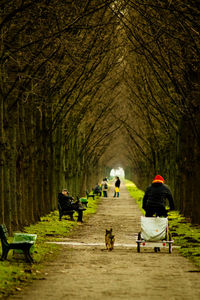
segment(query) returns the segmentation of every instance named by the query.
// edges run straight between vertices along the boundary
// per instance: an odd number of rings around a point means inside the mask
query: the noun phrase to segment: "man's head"
[[[153,183],[164,183],[164,180],[162,176],[158,175],[156,175],[153,181]]]
[[[61,194],[68,195],[68,193],[67,189],[63,189],[62,192],[63,193]]]

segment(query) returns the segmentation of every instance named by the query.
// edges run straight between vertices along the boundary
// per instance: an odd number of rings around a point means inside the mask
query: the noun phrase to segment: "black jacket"
[[[119,187],[118,188],[120,187],[120,183],[121,183],[119,179],[117,179],[115,183],[115,187]]]
[[[170,208],[172,211],[174,208],[174,204],[172,195],[170,190],[167,185],[166,185],[162,183],[152,183],[147,189],[143,198],[143,209],[145,210],[150,207],[158,208],[161,207],[165,207],[166,203],[166,199],[168,199]]]
[[[60,193],[58,195],[58,201],[62,209],[68,209],[72,206],[73,202],[73,198],[69,196],[65,196],[64,194]]]

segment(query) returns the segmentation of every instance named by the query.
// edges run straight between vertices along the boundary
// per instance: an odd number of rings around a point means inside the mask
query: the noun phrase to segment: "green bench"
[[[89,194],[89,192],[87,190],[86,193],[87,199],[91,197],[91,199],[92,197],[94,201],[95,196],[94,192],[93,194]]]
[[[32,239],[34,238],[25,239],[25,242],[24,239],[20,238],[20,240],[16,238],[14,239],[16,240],[11,243],[10,244],[7,240],[8,236],[8,231],[5,224],[1,224],[0,227],[0,235],[2,246],[2,254],[1,259],[2,261],[7,259],[7,257],[9,250],[22,250],[24,254],[27,263],[33,263],[33,259],[30,253],[30,250],[31,248],[34,244],[37,236],[35,234],[35,240]],[[28,234],[25,234],[21,233],[21,237],[23,235],[27,235],[28,237]]]
[[[87,207],[88,201],[88,199],[86,198],[81,198],[79,199],[83,206],[86,207]]]

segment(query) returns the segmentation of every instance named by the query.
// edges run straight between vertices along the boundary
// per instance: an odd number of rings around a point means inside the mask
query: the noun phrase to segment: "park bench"
[[[94,201],[95,196],[94,192],[93,194],[89,194],[89,192],[87,190],[86,193],[87,199],[91,197],[91,199],[92,197]]]
[[[7,257],[9,250],[13,249],[14,250],[22,250],[24,254],[26,261],[30,263],[33,263],[33,259],[30,254],[30,248],[33,246],[34,242],[35,241],[25,241],[27,242],[21,241],[17,241],[10,243],[9,244],[7,240],[8,236],[8,231],[5,224],[1,224],[3,225],[0,225],[0,235],[2,246],[2,254],[1,259],[2,261],[7,259]]]
[[[65,207],[65,209],[62,208],[59,202],[58,203],[59,217],[59,221],[61,221],[62,216],[65,215],[69,215],[72,222],[74,220],[73,215],[75,211],[76,210],[69,209],[68,211]]]
[[[102,191],[101,190],[97,191],[94,190],[93,193],[94,196],[101,196],[102,195]]]
[[[62,217],[64,215],[69,215],[72,222],[73,221],[74,221],[73,215],[75,212],[76,210],[78,213],[78,217],[77,221],[79,222],[83,222],[82,219],[83,215],[83,211],[87,209],[86,208],[82,206],[81,207],[81,202],[77,196],[77,201],[78,202],[74,203],[74,209],[70,209],[70,207],[68,211],[66,208],[63,209],[58,201],[59,218],[60,222]],[[76,205],[77,203],[77,207]]]
[[[83,198],[83,197],[79,199],[81,203],[83,206],[83,207],[87,207],[88,201],[88,199],[87,198]]]

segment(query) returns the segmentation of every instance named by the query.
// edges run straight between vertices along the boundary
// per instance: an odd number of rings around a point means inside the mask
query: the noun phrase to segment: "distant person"
[[[97,183],[93,191],[93,194],[96,194],[97,196],[101,196],[101,192],[102,190],[100,185],[98,184],[100,183]]]
[[[119,197],[119,190],[121,181],[120,180],[118,176],[115,177],[116,181],[115,179],[115,185],[114,196],[112,197]]]
[[[146,213],[145,217],[151,217],[155,214],[160,217],[163,216],[163,217],[167,217],[167,212],[165,207],[166,205],[166,200],[170,201],[169,202],[170,210],[174,210],[174,203],[172,195],[170,190],[168,186],[164,184],[164,180],[162,176],[158,175],[156,175],[152,183],[146,190],[145,194],[143,198],[143,209],[144,209]]]
[[[106,178],[104,178],[101,184],[103,193],[103,197],[107,197],[108,195],[107,196],[108,184]]]

